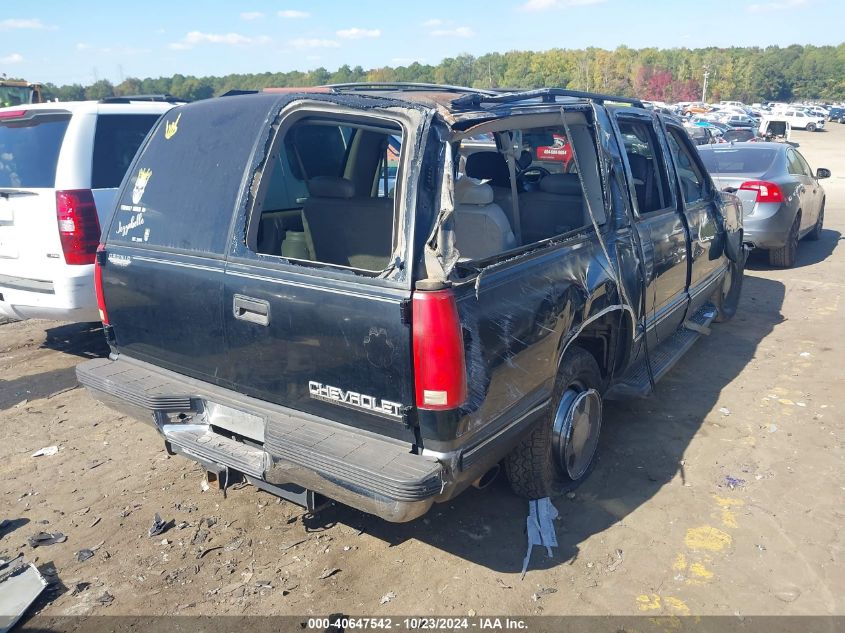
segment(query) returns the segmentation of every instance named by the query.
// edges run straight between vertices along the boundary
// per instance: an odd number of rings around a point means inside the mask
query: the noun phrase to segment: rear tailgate
[[[25,280],[44,282],[43,289],[52,287],[53,271],[64,265],[57,221],[55,188],[56,170],[63,139],[72,114],[65,110],[11,110],[0,111],[0,289],[23,285],[36,287]]]

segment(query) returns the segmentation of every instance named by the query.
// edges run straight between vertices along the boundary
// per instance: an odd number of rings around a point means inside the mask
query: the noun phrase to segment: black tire
[[[823,201],[820,209],[818,217],[813,229],[807,234],[806,239],[813,241],[817,241],[821,239],[823,228],[824,218],[825,202]]]
[[[808,123],[806,127],[806,131],[810,132],[814,132],[816,129],[816,124],[814,123]]]
[[[740,262],[729,262],[728,270],[712,299],[717,309],[717,314],[713,321],[719,323],[723,323],[732,319],[736,313],[739,304],[743,282],[744,274],[745,253],[743,251],[740,258]]]
[[[772,266],[784,268],[790,268],[794,266],[796,261],[798,244],[801,213],[799,212],[796,216],[788,234],[786,242],[783,247],[768,250],[769,264]]]
[[[558,496],[576,488],[588,477],[595,463],[595,451],[600,431],[601,416],[600,405],[594,440],[592,434],[590,442],[592,446],[588,457],[589,463],[576,478],[571,477],[564,466],[555,454],[554,443],[556,413],[564,399],[570,397],[574,389],[580,394],[598,392],[602,383],[601,373],[595,358],[583,348],[573,346],[565,354],[562,360],[549,411],[539,420],[529,434],[522,439],[505,459],[505,467],[512,490],[518,495],[531,499]]]

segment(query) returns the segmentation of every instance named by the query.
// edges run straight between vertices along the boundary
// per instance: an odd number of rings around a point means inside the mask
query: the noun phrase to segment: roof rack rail
[[[430,91],[449,92],[486,95],[492,96],[498,94],[496,91],[467,87],[443,84],[415,82],[361,82],[357,83],[347,83],[329,84],[324,87],[339,91],[353,91],[357,90],[366,91],[380,90],[387,91]]]
[[[255,94],[259,92],[258,90],[246,89],[232,89],[218,96],[223,97],[237,96],[249,94]]]
[[[142,94],[140,95],[127,95],[107,97],[100,100],[99,103],[125,103],[141,101],[148,102],[184,103],[188,103],[189,100],[181,98],[168,94]]]
[[[474,93],[467,94],[452,101],[452,106],[458,108],[470,108],[477,107],[485,103],[500,104],[516,103],[529,100],[541,99],[543,103],[555,103],[558,97],[567,97],[590,100],[598,103],[611,102],[625,103],[640,108],[645,107],[641,100],[632,98],[582,91],[557,88],[541,88],[514,92],[493,92],[488,94]]]

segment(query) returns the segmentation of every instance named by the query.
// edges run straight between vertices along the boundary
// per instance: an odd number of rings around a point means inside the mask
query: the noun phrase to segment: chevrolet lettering
[[[309,392],[311,397],[349,407],[358,408],[401,421],[403,419],[402,412],[402,404],[380,399],[369,395],[365,395],[352,391],[345,391],[339,388],[313,381],[309,381]]]

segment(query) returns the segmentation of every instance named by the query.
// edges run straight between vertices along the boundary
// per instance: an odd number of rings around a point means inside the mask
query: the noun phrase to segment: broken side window
[[[460,160],[455,186],[454,232],[456,245],[462,260],[486,259],[507,251],[585,229],[592,225],[587,202],[587,194],[594,211],[599,213],[598,224],[604,223],[604,206],[595,141],[584,117],[578,113],[569,126],[564,126],[558,114],[547,117],[556,124],[512,129],[477,135],[462,140],[458,149]],[[586,194],[583,183],[587,183],[589,190]]]
[[[280,151],[273,153],[277,157],[265,172],[259,191],[265,192],[257,208],[261,209],[258,228],[252,249],[259,253],[278,256],[295,261],[312,261],[379,273],[388,267],[394,243],[394,191],[400,164],[403,133],[399,124],[375,119],[333,119],[329,117],[309,117],[299,120],[281,132]]]
[[[618,124],[624,143],[625,150],[633,181],[638,210],[643,215],[663,210],[674,206],[670,188],[667,167],[651,121],[620,118]]]

